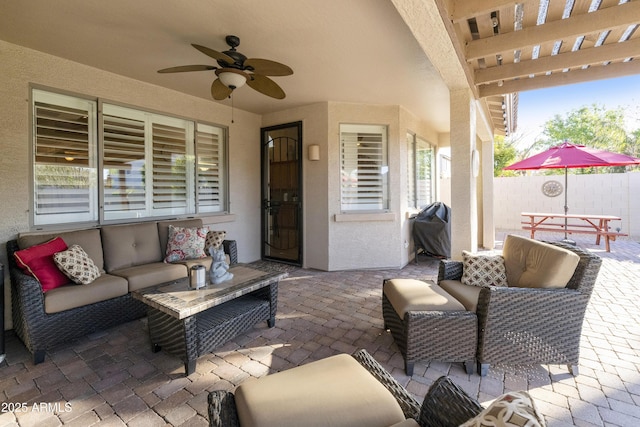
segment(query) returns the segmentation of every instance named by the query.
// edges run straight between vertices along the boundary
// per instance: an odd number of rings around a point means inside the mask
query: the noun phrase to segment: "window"
[[[165,217],[201,213],[222,212],[226,211],[226,169],[225,134],[222,128],[173,117],[105,103],[101,104],[102,114],[97,113],[96,102],[42,91],[34,90],[34,196],[34,225],[127,220],[137,218]],[[95,131],[97,122],[101,124],[99,133]]]
[[[434,192],[433,167],[434,151],[432,146],[427,142],[412,134],[407,134],[408,152],[408,187],[407,195],[409,207],[420,209],[430,204],[434,201]]]
[[[389,209],[388,192],[387,130],[386,126],[374,125],[358,125],[344,124],[340,126],[341,148],[341,208],[342,212],[359,211],[377,211]]]
[[[38,90],[33,90],[33,137],[34,141],[32,162],[33,166],[33,225],[75,222],[89,222],[98,220],[97,195],[96,127],[95,123],[96,105],[94,101],[49,93]]]
[[[220,212],[225,210],[226,206],[226,195],[225,191],[226,187],[226,156],[224,140],[224,132],[221,128],[198,123],[196,131],[196,146],[197,204],[198,212]]]

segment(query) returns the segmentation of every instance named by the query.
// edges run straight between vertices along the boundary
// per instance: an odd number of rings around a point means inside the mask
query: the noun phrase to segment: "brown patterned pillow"
[[[463,251],[463,274],[461,280],[463,284],[483,287],[488,286],[500,286],[504,287],[508,286],[504,259],[502,255],[486,255],[474,254],[467,251]]]
[[[499,397],[487,408],[475,417],[461,425],[461,427],[492,427],[496,426],[513,427],[546,427],[545,420],[536,407],[533,400],[526,391],[519,391],[505,394]]]
[[[221,246],[226,236],[226,231],[218,231],[210,230],[207,234],[205,242],[205,252],[209,255],[209,248],[213,246],[216,250]]]
[[[90,284],[101,275],[98,268],[92,260],[82,248],[80,245],[72,245],[68,250],[54,253],[53,258],[55,263],[61,271],[75,283],[80,284]]]

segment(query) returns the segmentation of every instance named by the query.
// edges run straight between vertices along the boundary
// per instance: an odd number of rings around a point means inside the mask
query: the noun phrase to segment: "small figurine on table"
[[[210,279],[212,284],[217,284],[233,279],[233,274],[229,272],[229,266],[226,262],[224,250],[222,247],[216,248],[212,246],[209,248],[209,252],[213,259],[212,264],[210,270]]]

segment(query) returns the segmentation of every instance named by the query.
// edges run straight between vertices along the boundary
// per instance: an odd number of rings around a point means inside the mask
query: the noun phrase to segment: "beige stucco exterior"
[[[3,119],[0,135],[2,154],[0,158],[0,185],[3,201],[0,205],[0,244],[12,239],[20,232],[30,231],[29,217],[30,199],[30,132],[29,128],[30,88],[36,86],[110,101],[140,108],[221,125],[228,128],[229,155],[230,214],[204,217],[204,222],[218,229],[226,229],[228,237],[237,240],[241,263],[260,259],[260,127],[300,121],[303,125],[303,267],[329,271],[371,268],[400,268],[411,260],[413,253],[409,216],[412,212],[407,205],[407,132],[413,133],[436,146],[452,144],[455,157],[460,149],[469,157],[472,140],[457,150],[451,135],[439,133],[400,105],[368,105],[333,102],[323,102],[261,116],[237,109],[233,113],[229,106],[184,94],[19,46],[0,41],[2,83],[0,101],[0,115]],[[343,214],[340,210],[340,152],[339,127],[341,123],[374,124],[388,127],[390,203],[388,212],[376,214]],[[469,239],[467,231],[475,235],[469,240],[461,240],[465,244],[474,244],[478,237],[477,228],[465,228],[464,236],[454,232],[454,240]],[[306,155],[307,147],[313,144],[320,145],[320,161],[309,161]],[[464,186],[474,182],[469,171],[454,180],[454,185]],[[475,138],[466,117],[455,122],[455,126],[464,126],[466,138]],[[471,203],[471,195],[465,195],[464,199],[454,198],[451,204],[466,206]],[[6,264],[6,251],[0,251],[0,262]],[[469,168],[469,161],[458,164],[456,168]],[[10,298],[8,285],[5,291],[8,310]],[[469,225],[470,221],[459,216],[461,222]],[[10,314],[6,313],[8,326]]]

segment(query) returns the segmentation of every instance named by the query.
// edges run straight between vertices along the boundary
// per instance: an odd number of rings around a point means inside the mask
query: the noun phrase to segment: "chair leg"
[[[571,374],[575,377],[577,377],[579,374],[579,368],[577,364],[573,365],[568,365],[568,368]]]
[[[485,376],[487,375],[489,370],[490,364],[486,363],[480,363],[479,361],[478,366],[478,372],[480,376]]]
[[[44,350],[35,350],[33,354],[33,357],[34,365],[36,365],[43,362],[45,358],[45,355],[46,351]]]
[[[471,361],[466,361],[464,362],[465,370],[468,375],[471,375],[475,373],[475,361],[473,360],[469,360]]]
[[[414,362],[410,362],[405,360],[405,371],[407,376],[411,376],[413,375],[414,367]]]

